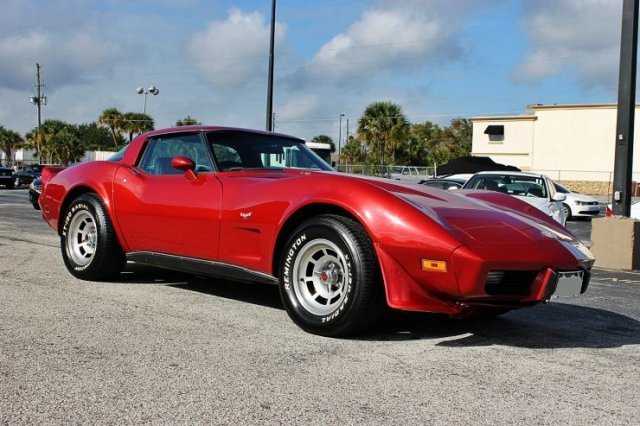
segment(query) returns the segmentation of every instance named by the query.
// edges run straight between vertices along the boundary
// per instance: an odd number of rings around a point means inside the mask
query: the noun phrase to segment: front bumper
[[[566,248],[566,243],[555,241],[531,245],[519,244],[507,245],[499,244],[499,250],[489,250],[487,246],[474,248],[462,246],[455,250],[447,261],[448,268],[447,272],[428,272],[412,269],[410,265],[418,265],[418,259],[407,261],[407,256],[397,257],[392,252],[376,244],[376,249],[383,274],[388,305],[393,308],[403,310],[443,313],[455,316],[463,315],[477,308],[497,307],[511,309],[530,306],[550,299],[556,291],[559,274],[566,271],[581,271],[585,277],[579,293],[586,291],[589,283],[589,271],[593,260],[580,262],[580,251]]]

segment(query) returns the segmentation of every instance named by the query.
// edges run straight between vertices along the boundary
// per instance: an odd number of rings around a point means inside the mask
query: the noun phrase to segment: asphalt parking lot
[[[640,424],[640,273],[595,270],[589,291],[580,298],[559,301],[511,313],[494,320],[475,319],[453,320],[430,314],[396,314],[370,333],[350,339],[321,338],[301,331],[287,318],[275,287],[219,281],[129,265],[118,281],[108,283],[80,282],[66,272],[59,253],[59,240],[27,201],[27,190],[0,190],[0,424],[67,423],[365,424]],[[569,227],[584,241],[590,233],[589,221],[570,222]]]

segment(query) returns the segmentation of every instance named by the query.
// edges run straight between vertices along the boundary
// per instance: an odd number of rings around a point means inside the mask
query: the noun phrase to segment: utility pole
[[[31,97],[30,100],[32,104],[36,105],[37,109],[37,120],[36,143],[36,149],[38,156],[39,162],[41,162],[41,127],[42,123],[41,112],[41,106],[46,104],[46,96],[42,96],[42,89],[45,85],[41,81],[41,76],[40,72],[41,68],[39,64],[40,63],[36,63],[36,82],[34,86],[36,87],[36,96]]]
[[[273,131],[273,90],[274,68],[274,52],[275,36],[276,0],[272,0],[271,26],[270,35],[269,67],[268,82],[267,107],[266,116],[266,131]]]
[[[633,158],[636,76],[638,29],[638,0],[624,0],[623,7],[619,79],[617,122],[615,148],[615,162],[614,166],[612,210],[614,215],[629,217],[631,201],[631,181]]]

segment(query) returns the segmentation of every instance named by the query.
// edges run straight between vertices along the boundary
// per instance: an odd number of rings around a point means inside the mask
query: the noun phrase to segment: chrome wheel
[[[79,211],[72,219],[69,226],[68,237],[66,240],[67,247],[67,251],[72,260],[79,266],[85,266],[91,262],[95,253],[98,240],[97,229],[95,221],[92,215],[86,211]]]
[[[344,253],[332,242],[326,239],[316,239],[305,245],[301,250],[294,263],[292,275],[294,279],[293,286],[296,298],[306,311],[314,315],[325,316],[335,311],[343,302],[346,295],[349,276],[348,264]]]

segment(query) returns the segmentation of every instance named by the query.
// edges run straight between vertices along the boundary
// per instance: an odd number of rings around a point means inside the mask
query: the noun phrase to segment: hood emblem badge
[[[252,216],[252,212],[240,212],[240,215],[242,219],[246,220]]]

